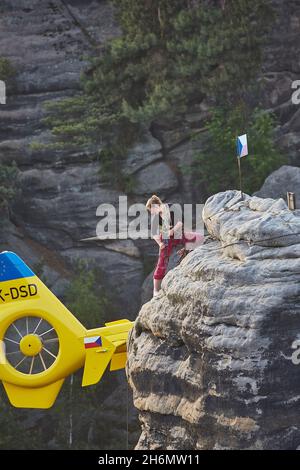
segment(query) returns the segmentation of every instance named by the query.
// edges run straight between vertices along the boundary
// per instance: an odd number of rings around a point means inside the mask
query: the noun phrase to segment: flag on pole
[[[238,158],[241,158],[248,155],[248,147],[247,134],[245,134],[243,135],[238,137],[237,140],[237,154]]]

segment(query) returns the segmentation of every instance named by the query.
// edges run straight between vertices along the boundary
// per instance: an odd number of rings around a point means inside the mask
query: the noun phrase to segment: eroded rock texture
[[[294,192],[296,197],[296,208],[300,209],[300,168],[298,167],[284,165],[269,175],[261,188],[255,195],[260,197],[267,198],[269,197],[274,198],[283,198],[286,200],[287,196],[287,192]]]
[[[170,272],[163,281],[161,294],[142,307],[130,340],[128,374],[134,397],[134,402],[140,414],[142,430],[137,449],[296,449],[300,444],[300,366],[294,365],[291,359],[293,342],[300,337],[300,213],[288,211],[284,201],[245,196],[242,201],[238,191],[228,191],[211,197],[205,205],[203,215],[208,230],[213,239],[187,256],[179,266]]]
[[[102,243],[80,243],[80,239],[95,237],[97,221],[96,210],[101,203],[117,204],[120,191],[105,184],[99,163],[93,159],[100,149],[92,145],[84,150],[37,150],[32,143],[49,143],[51,133],[43,121],[46,114],[45,103],[76,95],[80,88],[79,73],[89,67],[87,58],[99,55],[108,40],[121,34],[111,3],[107,0],[3,0],[0,3],[0,57],[8,58],[17,73],[8,84],[7,104],[0,109],[0,164],[14,161],[18,164],[20,196],[11,209],[10,225],[0,236],[0,250],[9,249],[18,252],[30,265],[43,264],[49,287],[61,297],[79,259],[87,260],[90,268],[101,268],[107,291],[114,292],[113,299],[115,306],[134,318],[140,306],[140,295],[145,274],[153,268],[157,254],[155,245],[151,240]],[[170,201],[184,203],[204,202],[203,189],[193,180],[193,173],[181,170],[192,165],[195,154],[204,150],[206,139],[205,125],[208,115],[208,107],[205,101],[189,106],[188,112],[172,121],[156,122],[130,150],[124,165],[124,173],[133,177],[135,184],[129,202],[143,202],[154,192]],[[300,0],[272,1],[277,14],[273,31],[269,34],[263,53],[263,64],[259,76],[262,87],[262,107],[273,111],[278,119],[276,141],[290,164],[299,165],[299,140],[300,108],[292,102],[292,84],[300,77],[299,46]]]

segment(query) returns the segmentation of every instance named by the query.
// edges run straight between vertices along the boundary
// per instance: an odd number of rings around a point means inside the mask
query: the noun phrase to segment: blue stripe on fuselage
[[[31,270],[15,253],[9,251],[0,253],[0,282],[23,278],[31,277],[35,275]]]

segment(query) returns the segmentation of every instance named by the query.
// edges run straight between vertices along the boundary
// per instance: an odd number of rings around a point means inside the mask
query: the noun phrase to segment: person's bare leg
[[[158,294],[161,288],[161,284],[162,280],[154,279],[154,285],[153,296],[159,295]]]

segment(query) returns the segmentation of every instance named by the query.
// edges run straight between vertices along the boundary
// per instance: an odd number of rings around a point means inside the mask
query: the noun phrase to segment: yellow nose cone
[[[33,334],[30,334],[23,337],[20,343],[20,349],[22,353],[26,356],[34,356],[38,355],[41,351],[43,346],[42,343],[41,339],[37,335]]]

